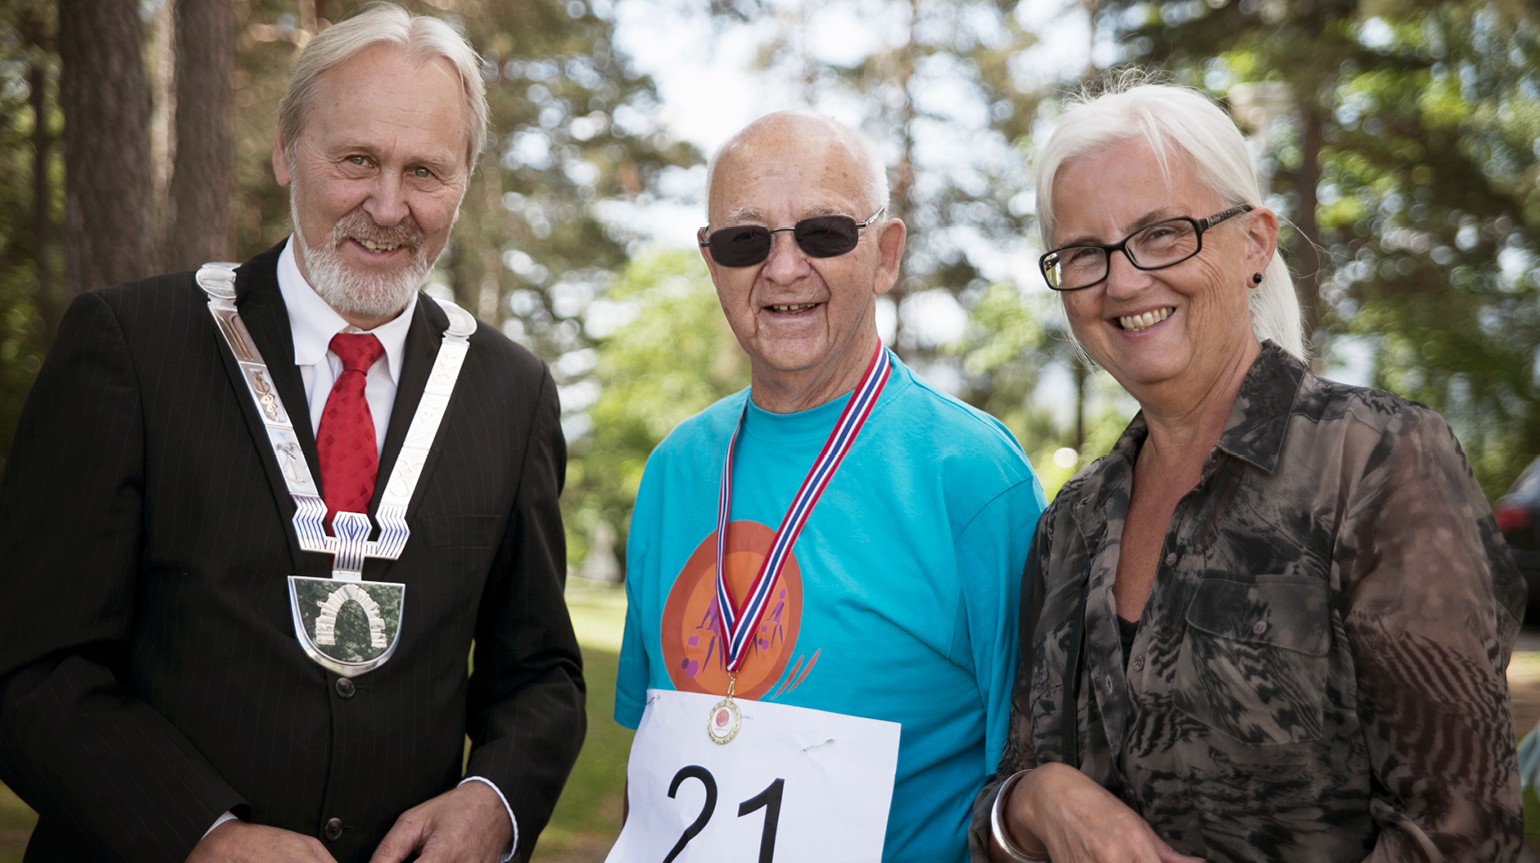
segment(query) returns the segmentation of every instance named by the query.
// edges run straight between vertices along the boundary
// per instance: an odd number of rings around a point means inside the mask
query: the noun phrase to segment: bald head
[[[870,142],[852,130],[827,118],[804,112],[784,112],[763,117],[736,135],[713,159],[708,172],[707,227],[700,230],[701,253],[708,266],[726,318],[751,361],[751,397],[760,408],[779,413],[808,409],[852,390],[880,344],[875,322],[875,298],[889,290],[898,277],[906,232],[902,220],[881,218],[888,194],[886,176]],[[722,259],[713,248],[712,235],[720,237]]]
[[[724,224],[740,215],[736,213],[718,213],[714,193],[724,172],[735,172],[745,166],[770,161],[795,161],[839,166],[836,171],[854,173],[864,205],[862,217],[887,206],[889,195],[887,174],[874,143],[866,136],[836,121],[810,111],[781,111],[759,118],[731,138],[708,162],[706,197],[707,218],[710,224]],[[846,185],[851,177],[826,177],[832,185]]]

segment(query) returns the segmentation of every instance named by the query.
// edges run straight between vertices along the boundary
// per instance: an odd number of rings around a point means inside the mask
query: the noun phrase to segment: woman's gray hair
[[[1037,173],[1037,211],[1044,248],[1054,247],[1053,183],[1060,170],[1069,163],[1095,155],[1115,145],[1141,138],[1147,142],[1169,181],[1171,151],[1187,161],[1201,183],[1221,199],[1222,208],[1243,204],[1261,206],[1266,193],[1250,158],[1242,134],[1228,115],[1204,95],[1190,88],[1153,82],[1146,72],[1123,73],[1098,92],[1083,92],[1071,100],[1041,153]],[[1289,270],[1277,252],[1265,270],[1261,284],[1249,291],[1250,322],[1258,341],[1270,339],[1302,361],[1307,357],[1300,306]]]
[[[414,15],[394,4],[382,2],[369,5],[359,14],[326,28],[312,38],[301,53],[279,105],[280,128],[290,160],[313,102],[320,77],[327,71],[377,43],[397,46],[411,59],[418,62],[441,58],[451,63],[460,81],[466,104],[468,121],[467,171],[474,171],[486,142],[488,107],[479,54],[452,27],[436,18]]]

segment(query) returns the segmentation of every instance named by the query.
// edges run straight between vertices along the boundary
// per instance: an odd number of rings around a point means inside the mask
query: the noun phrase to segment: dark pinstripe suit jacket
[[[344,698],[334,676],[305,658],[292,632],[286,575],[330,575],[329,556],[299,551],[290,522],[294,509],[229,350],[220,341],[201,292],[185,272],[82,295],[72,306],[26,405],[0,492],[0,777],[41,814],[26,860],[181,861],[222,811],[318,837],[333,816],[345,825],[340,840],[325,842],[338,861],[364,861],[399,814],[458,782],[465,734],[473,739],[468,772],[495,781],[516,813],[524,859],[547,820],[582,741],[585,726],[580,656],[562,598],[566,553],[557,501],[566,463],[553,381],[541,361],[483,325],[474,336],[455,394],[407,516],[412,536],[399,561],[368,560],[363,577],[407,585],[399,648],[386,666],[355,679],[356,692]],[[291,414],[316,477],[320,476],[286,311],[276,283],[277,247],[243,265],[236,280],[241,312]],[[381,464],[389,470],[421,393],[448,318],[426,298],[417,304]],[[474,674],[466,672],[474,639]]]

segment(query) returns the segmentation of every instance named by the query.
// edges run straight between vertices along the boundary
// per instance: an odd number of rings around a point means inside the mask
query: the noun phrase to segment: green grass
[[[619,831],[627,760],[633,732],[617,724],[612,717],[614,684],[618,654],[584,646],[585,674],[588,687],[588,729],[585,744],[552,817],[539,842],[531,863],[563,863],[567,861],[601,860]]]
[[[626,611],[626,598],[623,588],[574,578],[569,580],[566,600],[578,640],[586,651],[591,648],[619,654]],[[613,673],[609,682],[613,685]]]
[[[616,588],[574,586],[567,591],[568,607],[584,653],[588,725],[586,742],[557,806],[533,856],[532,863],[572,863],[602,860],[620,828],[626,766],[633,732],[617,724],[613,718],[614,689],[625,610],[624,592]]]
[[[0,784],[0,863],[18,863],[22,860],[26,842],[37,819],[37,815],[9,789]]]
[[[1524,845],[1526,849],[1535,850],[1540,848],[1540,803],[1533,788],[1526,788],[1523,792],[1523,800],[1525,835]]]

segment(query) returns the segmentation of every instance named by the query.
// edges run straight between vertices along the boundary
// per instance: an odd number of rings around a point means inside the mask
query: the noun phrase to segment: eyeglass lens
[[[1199,237],[1195,224],[1186,218],[1154,224],[1128,237],[1122,245],[1132,264],[1142,269],[1155,269],[1176,264],[1196,254],[1199,249]],[[1110,250],[1097,246],[1073,246],[1062,249],[1046,262],[1045,271],[1052,286],[1061,290],[1071,290],[1095,284],[1108,276]]]
[[[794,240],[805,253],[812,257],[825,258],[846,254],[856,248],[859,240],[859,225],[853,218],[845,215],[831,215],[807,218],[797,222],[791,230]],[[729,267],[743,267],[759,264],[767,258],[772,244],[773,230],[759,225],[740,225],[719,230],[709,234],[708,243],[715,263]]]

